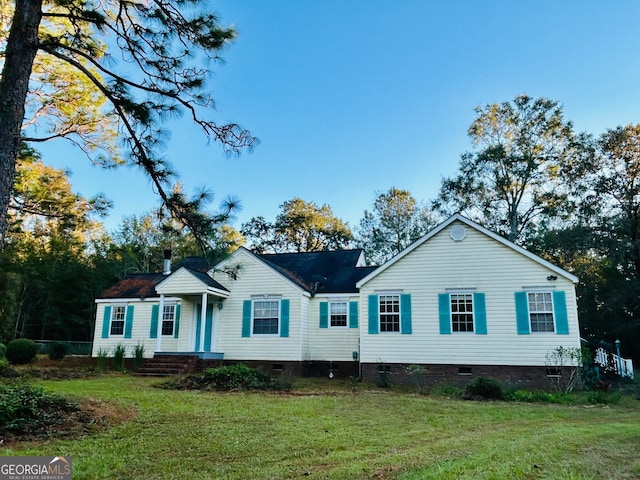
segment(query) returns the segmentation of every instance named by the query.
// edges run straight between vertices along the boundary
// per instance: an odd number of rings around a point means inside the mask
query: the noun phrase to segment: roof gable
[[[159,293],[170,294],[193,293],[202,292],[206,290],[213,290],[219,293],[229,293],[228,289],[204,272],[192,269],[182,266],[168,276],[166,276],[157,284],[156,289]]]
[[[517,245],[503,237],[483,227],[458,213],[456,213],[443,222],[398,254],[356,283],[359,288],[396,263],[400,261],[411,252],[415,250],[455,222],[460,222],[471,228],[504,245],[510,249],[551,270],[561,276],[569,280],[573,283],[578,283],[578,278],[570,273],[540,257]]]

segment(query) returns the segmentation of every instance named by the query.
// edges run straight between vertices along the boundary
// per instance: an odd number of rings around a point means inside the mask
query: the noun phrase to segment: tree
[[[116,0],[16,0],[12,13],[8,0],[2,0],[0,7],[4,24],[8,15],[12,20],[5,46],[0,89],[0,246],[5,242],[7,223],[7,211],[15,176],[16,161],[22,139],[23,119],[27,118],[27,125],[46,114],[47,118],[58,116],[46,138],[71,137],[90,153],[97,144],[95,121],[100,116],[108,117],[116,124],[126,163],[140,168],[148,175],[165,208],[199,237],[217,218],[201,215],[199,198],[191,199],[173,188],[174,176],[171,166],[161,155],[163,133],[161,127],[166,119],[186,112],[205,134],[214,138],[229,152],[238,152],[255,144],[256,138],[236,124],[219,125],[202,117],[202,111],[214,104],[206,92],[207,62],[217,59],[220,51],[236,36],[233,29],[220,26],[216,17],[205,9],[208,3],[203,0],[154,0],[147,2]],[[79,90],[97,98],[86,102],[99,105],[104,100],[104,109],[77,108],[79,83],[84,86]],[[29,91],[30,80],[43,82],[33,92],[47,99],[37,103],[30,101]],[[108,148],[100,152],[116,164],[121,162]],[[64,65],[72,77],[54,65]],[[32,108],[35,104],[48,106],[45,110]],[[25,135],[27,141],[42,140]]]
[[[164,250],[169,248],[175,261],[191,256],[202,254],[197,241],[191,232],[181,227],[180,223],[166,214],[161,208],[149,213],[137,216],[130,216],[124,219],[114,235],[115,245],[120,252],[120,257],[126,264],[126,272],[158,272],[163,268]],[[207,259],[212,265],[231,253],[242,245],[244,240],[240,233],[228,224],[215,223],[201,240],[208,244]]]
[[[492,104],[476,108],[477,117],[467,132],[480,151],[463,153],[457,176],[443,179],[438,200],[432,205],[436,210],[444,213],[461,212],[512,241],[523,243],[534,234],[542,221],[566,217],[572,212],[575,203],[571,188],[574,181],[588,168],[593,149],[588,135],[574,133],[572,123],[564,119],[562,108],[557,102],[543,98],[534,99],[526,95],[519,95],[511,102]]]
[[[333,215],[332,208],[325,204],[320,207],[312,202],[306,202],[299,198],[295,198],[285,202],[280,206],[282,210],[273,224],[268,222],[262,217],[255,217],[241,226],[241,232],[251,243],[253,250],[257,252],[303,252],[329,250],[333,250],[347,247],[352,238],[352,234],[347,224]]]
[[[357,233],[356,245],[364,249],[367,260],[374,264],[382,264],[403,250],[426,233],[435,226],[435,219],[428,208],[420,205],[408,191],[393,187],[387,192],[378,194],[374,202],[372,212],[365,211]]]
[[[26,335],[32,338],[52,338],[64,340],[89,340],[91,333],[91,325],[94,297],[115,278],[96,275],[86,246],[97,236],[102,226],[93,218],[104,210],[102,200],[89,200],[73,192],[66,172],[43,165],[35,151],[23,148],[17,163],[17,174],[9,210],[9,228],[6,246],[0,257],[0,341]]]

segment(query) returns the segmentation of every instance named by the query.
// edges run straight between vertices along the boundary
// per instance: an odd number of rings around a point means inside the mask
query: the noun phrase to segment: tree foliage
[[[511,102],[491,104],[476,109],[477,116],[467,132],[479,150],[462,154],[458,175],[444,179],[434,209],[444,213],[461,212],[512,241],[522,243],[535,234],[544,219],[567,218],[572,212],[575,205],[571,185],[584,169],[592,151],[588,136],[574,133],[572,122],[565,120],[561,106],[557,102],[543,98],[534,99],[526,95],[519,95]]]
[[[374,264],[382,264],[428,232],[436,223],[434,217],[428,208],[420,205],[408,191],[392,187],[386,192],[378,194],[374,202],[372,212],[365,211],[357,232],[356,245],[364,249],[367,260]]]
[[[202,116],[214,104],[206,90],[210,62],[218,59],[219,52],[236,37],[234,30],[220,25],[203,0],[134,2],[118,0],[16,0],[14,9],[8,0],[1,2],[2,23],[11,25],[8,36],[2,39],[4,52],[0,94],[0,242],[5,240],[6,216],[23,127],[38,125],[40,130],[29,128],[23,131],[28,142],[61,137],[71,139],[100,164],[107,165],[124,163],[138,167],[148,175],[165,208],[199,238],[209,230],[212,222],[220,219],[201,214],[201,198],[190,199],[174,188],[175,175],[169,162],[161,156],[165,134],[162,130],[163,121],[185,113],[207,135],[219,142],[227,152],[237,152],[255,145],[256,138],[236,124],[219,124]],[[113,145],[116,132],[120,142],[119,149]],[[32,134],[38,131],[46,132],[41,138]]]
[[[242,225],[241,232],[249,241],[253,250],[257,252],[303,252],[327,250],[333,250],[347,247],[352,239],[352,234],[347,224],[335,216],[328,205],[319,206],[312,202],[306,202],[299,198],[295,198],[285,202],[280,206],[281,210],[273,224],[260,217],[255,217]]]

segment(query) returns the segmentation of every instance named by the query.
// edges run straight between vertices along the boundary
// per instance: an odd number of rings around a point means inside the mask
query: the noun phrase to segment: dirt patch
[[[82,400],[80,404],[72,404],[67,408],[53,407],[46,410],[40,418],[38,422],[30,424],[20,431],[0,431],[0,445],[7,445],[19,442],[39,442],[52,439],[63,438],[76,438],[100,432],[110,427],[130,421],[137,416],[137,411],[133,408],[90,398]]]

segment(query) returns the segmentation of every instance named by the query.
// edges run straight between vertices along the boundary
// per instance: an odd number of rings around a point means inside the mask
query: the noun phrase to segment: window
[[[173,336],[174,332],[175,311],[176,305],[164,305],[162,317],[162,336]]]
[[[531,332],[554,332],[554,320],[552,296],[550,292],[528,292],[528,299],[529,317],[531,328]]]
[[[452,330],[454,332],[474,332],[473,294],[469,293],[470,294],[451,294],[450,299]]]
[[[123,335],[124,331],[125,321],[125,317],[126,305],[117,305],[112,307],[112,311],[110,331],[110,335]]]
[[[347,312],[348,306],[346,301],[336,301],[329,303],[330,325],[332,327],[347,327],[348,323],[348,316]]]
[[[379,310],[380,332],[400,332],[400,295],[379,295]]]
[[[278,335],[279,318],[279,309],[280,301],[277,299],[266,299],[262,300],[253,300],[253,327],[252,334]]]

